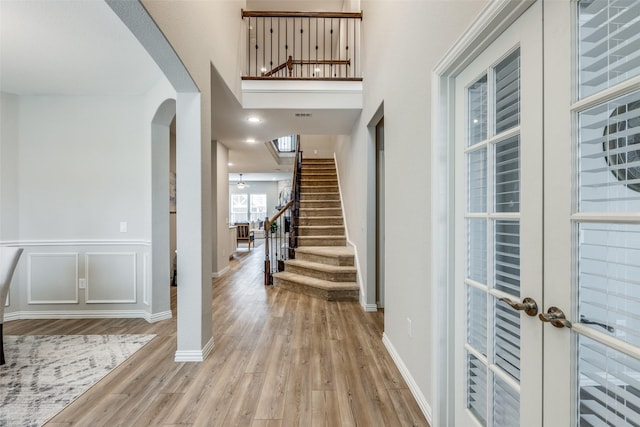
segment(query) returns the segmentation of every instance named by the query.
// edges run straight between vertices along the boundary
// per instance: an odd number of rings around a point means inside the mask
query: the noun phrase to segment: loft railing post
[[[267,217],[264,222],[265,240],[265,250],[264,273],[264,285],[266,286],[271,285],[271,269],[269,245],[269,235],[270,229],[269,218]]]

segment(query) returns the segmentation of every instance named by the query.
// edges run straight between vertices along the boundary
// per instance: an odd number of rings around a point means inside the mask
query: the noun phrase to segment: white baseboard
[[[222,276],[230,270],[230,266],[227,266],[218,272],[213,272],[212,274],[212,278],[218,278]]]
[[[404,380],[406,381],[413,396],[416,400],[421,410],[425,416],[429,424],[432,425],[432,410],[426,399],[406,366],[386,334],[384,332],[382,340]]]
[[[161,312],[152,314],[147,316],[146,319],[149,323],[155,323],[164,320],[170,319],[173,317],[172,314],[171,310]]]
[[[363,308],[365,312],[377,312],[378,310],[377,304],[367,304],[362,297],[361,301],[361,305]]]
[[[141,318],[151,322],[152,317],[148,312],[139,310],[91,310],[61,311],[24,311],[5,313],[4,320],[7,321],[29,319],[80,319],[103,318]],[[152,321],[165,320],[160,318]],[[169,311],[169,319],[172,313]],[[164,312],[160,315],[166,315]]]
[[[174,359],[175,362],[203,362],[213,349],[214,347],[214,341],[213,336],[202,350],[194,350],[176,351]]]

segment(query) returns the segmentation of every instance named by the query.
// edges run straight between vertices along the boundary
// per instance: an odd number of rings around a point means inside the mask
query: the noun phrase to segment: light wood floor
[[[365,313],[357,302],[328,302],[262,285],[263,250],[259,247],[249,253],[240,251],[225,277],[213,280],[213,321],[215,348],[204,363],[174,363],[173,358],[176,347],[175,288],[172,289],[174,319],[151,324],[139,319],[41,320],[12,321],[4,325],[6,335],[35,334],[106,334],[151,333],[158,336],[50,421],[46,426],[169,426],[173,425],[232,426],[429,426],[381,341],[383,326],[383,313]]]

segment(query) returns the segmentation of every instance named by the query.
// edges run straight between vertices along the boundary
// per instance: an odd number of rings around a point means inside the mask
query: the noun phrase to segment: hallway
[[[150,324],[140,319],[23,320],[5,323],[5,335],[35,334],[158,334],[155,339],[55,417],[46,426],[90,425],[95,426],[183,425],[256,426],[424,426],[428,425],[409,389],[382,343],[383,313],[365,313],[357,302],[329,302],[263,285],[263,241],[259,240],[256,249],[238,251],[227,274],[213,281],[213,322],[215,347],[204,363],[175,363],[173,359],[176,346],[175,288],[172,288],[173,319]]]

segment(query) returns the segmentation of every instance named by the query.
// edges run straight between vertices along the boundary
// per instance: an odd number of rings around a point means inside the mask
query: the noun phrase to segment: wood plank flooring
[[[204,363],[175,363],[173,359],[176,347],[175,288],[171,288],[174,319],[151,324],[139,319],[39,320],[12,321],[4,325],[6,335],[39,334],[157,334],[156,338],[52,419],[46,426],[237,426],[258,427],[303,426],[429,426],[417,404],[382,343],[383,313],[365,313],[357,302],[330,302],[262,285],[263,248],[259,246],[250,252],[240,250],[226,275],[213,281],[213,321],[215,348]]]

